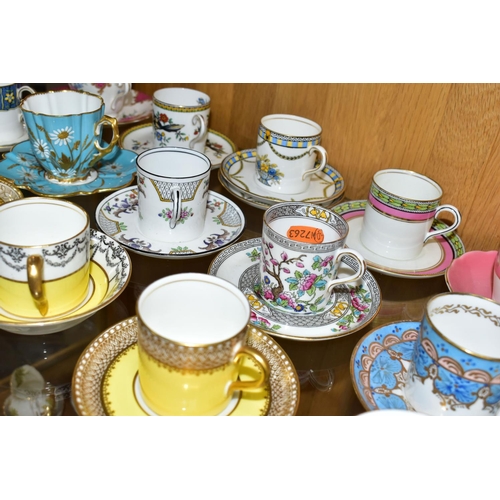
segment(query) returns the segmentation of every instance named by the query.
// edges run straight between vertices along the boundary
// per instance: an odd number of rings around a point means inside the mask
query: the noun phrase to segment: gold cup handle
[[[39,255],[29,255],[27,261],[27,274],[29,289],[36,306],[42,316],[46,316],[48,309],[48,303],[43,290],[43,258]]]
[[[266,359],[254,348],[247,346],[243,346],[237,353],[234,359],[235,364],[245,355],[250,357],[261,367],[259,379],[248,381],[235,380],[228,387],[228,393],[232,393],[233,391],[242,390],[242,391],[262,388],[268,381],[270,372],[270,368]]]
[[[100,153],[95,154],[91,162],[91,167],[100,159],[111,152],[117,143],[119,139],[119,131],[118,122],[116,118],[105,115],[95,124],[94,133],[97,137],[101,132],[101,128],[103,124],[111,125],[113,134],[111,141],[107,147],[102,147],[97,138],[94,142],[94,145],[99,152]]]

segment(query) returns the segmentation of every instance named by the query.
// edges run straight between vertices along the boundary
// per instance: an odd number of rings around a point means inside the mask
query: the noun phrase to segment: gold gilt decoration
[[[472,306],[468,306],[464,304],[459,304],[455,305],[446,305],[432,309],[430,313],[431,317],[435,314],[444,314],[453,313],[458,314],[462,312],[487,319],[494,323],[496,327],[500,326],[500,318],[489,311],[483,308]]]

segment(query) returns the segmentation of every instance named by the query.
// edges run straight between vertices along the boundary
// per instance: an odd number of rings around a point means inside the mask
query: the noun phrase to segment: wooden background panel
[[[500,248],[500,200],[497,194],[500,189],[500,176],[497,172],[500,160],[500,84],[243,84],[137,83],[132,86],[150,95],[157,89],[170,86],[181,86],[198,89],[210,95],[212,102],[210,128],[229,136],[240,149],[255,148],[258,127],[261,116],[273,113],[285,113],[303,116],[318,122],[323,128],[322,144],[328,152],[328,162],[342,174],[346,183],[346,196],[350,199],[365,199],[373,173],[384,168],[402,168],[416,171],[431,177],[441,185],[444,191],[443,202],[458,206],[464,220],[457,232],[463,240],[467,250],[488,250]]]

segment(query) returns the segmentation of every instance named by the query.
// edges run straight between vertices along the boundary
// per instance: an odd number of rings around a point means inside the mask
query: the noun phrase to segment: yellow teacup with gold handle
[[[90,246],[90,231],[89,218],[86,212],[76,204],[62,200],[38,197],[30,197],[0,205],[0,312],[9,317],[26,320],[59,317],[78,307],[86,298],[89,292]]]
[[[247,327],[250,317],[250,308],[247,299],[239,289],[230,283],[214,276],[196,273],[181,273],[160,279],[147,287],[137,301],[139,369],[139,386],[142,399],[152,412],[161,415],[216,415],[222,412],[230,402],[234,391],[258,389],[266,385],[269,375],[269,365],[259,352],[246,345]],[[239,381],[240,360],[243,356],[250,356],[259,365],[259,375],[255,380]]]

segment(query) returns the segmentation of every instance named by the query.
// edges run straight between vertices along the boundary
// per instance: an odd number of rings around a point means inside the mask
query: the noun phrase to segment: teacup
[[[117,117],[122,110],[125,104],[131,90],[131,83],[69,83],[68,86],[73,90],[81,90],[101,96],[104,100],[105,104],[105,114],[112,117]]]
[[[138,225],[140,230],[145,236],[159,241],[172,242],[190,241],[201,235],[205,226],[205,222],[211,166],[210,160],[203,154],[196,151],[177,147],[168,147],[164,148],[155,148],[143,152],[137,157],[138,197],[139,216]]]
[[[305,203],[295,202],[285,202],[271,206],[265,213],[263,223],[259,294],[271,307],[283,311],[303,314],[323,312],[337,286],[350,283],[354,284],[362,277],[366,270],[366,265],[363,258],[358,252],[344,247],[349,228],[347,222],[341,217],[325,208]],[[342,258],[352,259],[353,273],[341,278],[337,277],[338,269]]]
[[[190,88],[164,88],[154,92],[153,99],[153,118],[154,138],[153,143],[156,147],[181,146],[204,153],[208,133],[210,110],[210,97],[204,93]]]
[[[31,93],[35,92],[31,87],[27,86],[18,87],[16,83],[0,83],[0,145],[8,145],[21,138],[25,133],[22,115],[19,105],[20,100],[24,91]]]
[[[495,301],[500,303],[500,252],[498,252],[495,261],[493,268],[492,285],[492,299]]]
[[[365,211],[360,236],[361,243],[372,252],[390,259],[401,260],[413,259],[419,256],[423,249],[424,244],[430,239],[453,231],[460,225],[461,217],[459,210],[454,205],[440,205],[443,192],[440,186],[430,178],[412,171],[396,169],[387,169],[376,172],[372,181]],[[449,211],[454,217],[454,221],[451,225],[435,231],[430,230],[435,218],[443,211]]]
[[[30,319],[53,318],[67,313],[76,308],[86,299],[89,288],[90,248],[90,233],[89,218],[86,212],[79,206],[64,200],[36,197],[32,197],[10,202],[0,206],[0,306],[4,315],[18,319]]]
[[[99,96],[85,92],[66,90],[36,93],[21,100],[21,106],[33,152],[38,162],[45,171],[45,176],[49,181],[67,183],[87,183],[97,178],[97,173],[94,168],[99,160],[112,151],[119,139],[118,123],[115,118],[104,115],[104,100]],[[103,123],[111,125],[113,132],[111,142],[107,145],[101,141]]]
[[[431,298],[426,305],[419,334],[415,344],[411,362],[407,374],[404,389],[405,398],[416,411],[432,415],[497,415],[500,409],[500,304],[476,295],[456,293],[444,293]]]
[[[315,173],[319,172],[325,167],[327,160],[326,150],[320,145],[322,129],[318,124],[308,119],[292,115],[276,114],[262,117],[258,133],[256,153],[256,176],[259,184],[268,190],[285,194],[293,194],[305,192],[309,187],[311,176]]]
[[[237,287],[222,279],[210,275],[194,273],[180,273],[163,278],[149,285],[141,294],[137,303],[139,365],[138,372],[142,399],[152,411],[160,415],[217,415],[227,407],[234,392],[258,389],[265,385],[270,372],[268,363],[258,351],[246,345],[247,327],[250,317],[250,308],[246,297]],[[259,368],[259,373],[251,380],[237,380],[241,368],[240,361],[243,356],[250,356]]]

